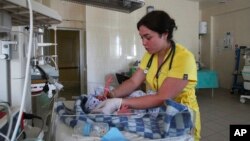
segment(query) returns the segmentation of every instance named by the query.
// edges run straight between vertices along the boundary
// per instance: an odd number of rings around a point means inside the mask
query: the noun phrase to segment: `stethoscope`
[[[170,57],[171,55],[171,58],[169,66],[169,71],[171,69],[173,60],[175,53],[175,45],[171,48],[170,52],[166,58],[163,62],[158,69],[155,77],[158,79],[159,75],[159,73],[162,67],[167,61]],[[144,74],[147,74],[149,69],[151,66],[153,60],[154,54],[152,55],[151,56],[144,71]]]

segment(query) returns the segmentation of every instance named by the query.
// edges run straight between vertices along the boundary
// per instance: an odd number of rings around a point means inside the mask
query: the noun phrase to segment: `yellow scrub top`
[[[171,58],[171,54],[170,56],[163,65],[159,72],[158,79],[155,77],[158,69],[158,55],[154,55],[153,58],[151,65],[146,76],[146,86],[147,90],[157,91],[157,89],[161,86],[163,82],[167,77],[171,77],[176,78],[188,80],[188,83],[181,93],[173,99],[177,102],[185,105],[194,110],[196,115],[195,122],[195,140],[199,140],[200,138],[200,117],[199,108],[196,97],[195,93],[195,89],[197,82],[197,73],[196,62],[194,57],[193,54],[180,44],[176,44],[175,54],[172,62],[172,66],[170,70],[169,69],[170,62]],[[141,61],[140,68],[143,70],[145,70],[147,66],[149,59],[150,61],[151,54],[145,52],[144,56]],[[171,50],[169,50],[164,59],[165,60],[169,54],[170,54]]]

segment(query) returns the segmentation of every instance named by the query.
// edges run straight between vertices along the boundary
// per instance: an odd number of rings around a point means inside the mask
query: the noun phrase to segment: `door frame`
[[[56,29],[54,28],[50,28],[50,30],[55,30],[53,31],[57,33],[58,30],[66,31],[69,30],[74,31],[78,31],[79,33],[79,37],[80,55],[79,53],[80,59],[79,57],[80,65],[80,90],[81,94],[86,94],[87,92],[87,67],[86,44],[86,31],[83,29],[73,28],[69,28],[57,27]],[[58,40],[57,37],[56,40]],[[57,41],[56,42],[57,44]]]

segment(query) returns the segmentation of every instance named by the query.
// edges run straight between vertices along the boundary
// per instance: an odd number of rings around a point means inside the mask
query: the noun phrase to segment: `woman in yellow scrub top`
[[[197,82],[197,75],[196,62],[192,53],[183,46],[174,42],[173,37],[173,31],[177,29],[175,22],[165,11],[152,11],[144,16],[137,24],[137,28],[141,37],[143,45],[147,51],[141,61],[140,66],[132,76],[132,77],[110,92],[108,96],[114,97],[103,102],[102,106],[98,106],[94,111],[110,114],[119,109],[121,105],[125,105],[133,109],[146,109],[161,106],[166,99],[172,99],[187,106],[196,112],[195,127],[195,140],[200,140],[200,113],[195,93],[195,89]],[[156,93],[153,95],[146,95],[141,97],[124,99],[144,82],[146,82],[147,90]]]

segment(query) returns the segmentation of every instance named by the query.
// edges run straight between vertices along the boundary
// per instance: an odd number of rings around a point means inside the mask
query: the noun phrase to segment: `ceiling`
[[[192,1],[198,1],[200,5],[200,9],[204,9],[218,5],[224,4],[230,1],[233,1],[231,0],[189,0]]]

